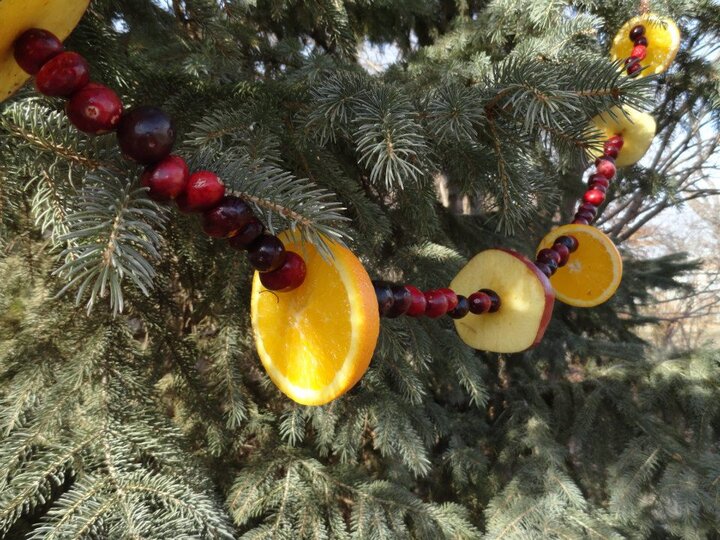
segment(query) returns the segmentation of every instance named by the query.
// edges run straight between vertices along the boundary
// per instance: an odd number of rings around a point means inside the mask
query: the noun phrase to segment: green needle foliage
[[[121,157],[114,136],[87,137],[67,122],[61,100],[39,97],[28,87],[0,106],[0,536],[13,539],[154,538],[422,539],[495,538],[714,538],[720,528],[720,356],[712,351],[653,352],[637,334],[639,326],[658,322],[644,310],[658,291],[690,292],[681,277],[698,265],[681,254],[645,259],[626,249],[624,283],[610,303],[587,311],[558,304],[542,345],[521,355],[499,355],[470,349],[458,339],[450,320],[386,319],[368,374],[349,394],[323,407],[298,407],[275,389],[256,358],[249,316],[250,267],[244,255],[202,235],[196,219],[155,204],[139,184],[140,169]],[[704,149],[718,134],[720,12],[715,2],[673,0],[652,7],[677,19],[684,37],[675,66],[662,76],[629,80],[608,58],[607,44],[623,22],[638,12],[635,2],[398,0],[384,1],[96,0],[66,45],[89,59],[94,79],[118,90],[127,106],[155,103],[174,116],[179,134],[175,150],[195,169],[217,171],[230,191],[248,200],[271,231],[295,228],[307,242],[343,241],[359,255],[371,276],[428,288],[444,287],[475,252],[501,244],[529,255],[550,227],[567,221],[582,190],[588,150],[602,141],[588,126],[589,118],[618,104],[653,112],[663,148]],[[705,178],[709,155],[686,168],[670,149],[619,173],[600,220],[621,247],[657,211],[701,196],[688,179]],[[379,45],[396,60],[385,70],[373,65],[366,52]]]

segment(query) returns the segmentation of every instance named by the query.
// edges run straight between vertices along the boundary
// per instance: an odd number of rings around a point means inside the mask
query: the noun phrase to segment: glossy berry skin
[[[448,301],[448,305],[447,310],[449,311],[453,309],[457,306],[458,301],[457,294],[449,288],[440,288],[439,291],[446,295]]]
[[[379,312],[381,316],[385,316],[393,306],[394,300],[394,296],[392,291],[392,287],[389,283],[381,281],[372,281],[379,307]]]
[[[422,291],[411,285],[406,285],[405,287],[411,295],[411,302],[405,314],[412,317],[419,317],[425,314],[427,304],[425,296]]]
[[[620,135],[615,135],[611,137],[606,141],[606,144],[610,144],[616,146],[620,149],[622,149],[624,142],[623,137]]]
[[[587,213],[593,216],[593,218],[595,217],[597,213],[598,207],[592,204],[588,203],[582,203],[578,208],[577,212]]]
[[[304,282],[306,276],[307,270],[305,262],[301,256],[289,250],[286,254],[284,262],[281,267],[273,271],[260,274],[260,280],[264,287],[270,290],[280,292],[288,292],[297,288]]]
[[[487,294],[491,301],[491,306],[488,312],[493,313],[497,312],[501,307],[501,300],[499,296],[493,291],[489,289],[481,289],[480,292]]]
[[[599,174],[595,174],[591,175],[588,181],[588,185],[595,184],[599,184],[608,187],[610,182],[607,178]]]
[[[583,197],[584,202],[596,206],[600,206],[604,202],[605,198],[605,193],[599,190],[595,189],[590,190],[586,191]]]
[[[593,182],[588,186],[590,191],[591,190],[597,190],[603,192],[601,193],[605,193],[607,192],[607,188],[608,187],[603,184],[595,182]]]
[[[642,36],[634,40],[634,44],[637,45],[641,45],[647,47],[648,45],[648,41],[646,37],[644,36]]]
[[[32,75],[38,73],[44,64],[64,50],[62,43],[55,35],[47,31],[39,29],[31,29],[26,31],[17,38],[14,44],[14,57],[18,65],[26,72]]]
[[[599,158],[595,164],[596,169],[596,173],[608,179],[609,180],[613,178],[616,172],[616,167],[612,160],[608,158]]]
[[[171,118],[160,109],[152,106],[139,106],[123,114],[117,129],[118,142],[123,154],[141,164],[149,164],[157,162],[169,155],[175,142],[176,132]]]
[[[557,264],[560,260],[560,255],[556,252],[551,249],[546,248],[539,251],[535,259],[539,262],[546,263],[546,265],[549,261],[553,261]]]
[[[395,318],[405,314],[409,308],[412,302],[412,297],[410,292],[403,286],[398,285],[390,287],[393,295],[393,306],[387,311],[386,316],[390,318]]]
[[[568,249],[571,254],[577,250],[579,244],[576,238],[572,236],[567,236],[563,235],[555,239],[555,245],[560,244],[565,245]]]
[[[36,76],[35,84],[38,91],[44,95],[56,97],[68,97],[86,85],[90,82],[89,65],[82,56],[74,52],[62,52],[44,64]]]
[[[122,102],[115,92],[105,86],[94,83],[90,83],[73,94],[66,106],[66,114],[75,127],[81,131],[92,134],[100,134],[107,133],[115,129],[121,117],[123,108]]]
[[[631,57],[634,58],[641,60],[645,58],[647,51],[647,47],[643,45],[638,45],[636,44],[633,48],[631,52]]]
[[[448,300],[447,295],[440,290],[425,291],[426,307],[425,315],[430,318],[438,318],[448,312]]]
[[[628,65],[627,72],[629,76],[633,76],[637,73],[642,69],[642,66],[638,63]]]
[[[635,25],[631,30],[629,34],[630,40],[633,41],[642,36],[645,34],[645,27],[642,25]]]
[[[556,243],[552,246],[552,250],[558,254],[560,258],[558,264],[561,267],[566,265],[569,259],[570,253],[569,249],[564,244]]]
[[[147,167],[141,176],[141,186],[149,188],[148,195],[154,200],[160,202],[166,202],[176,198],[184,191],[188,182],[190,176],[188,167],[185,161],[178,156],[171,155],[156,164]]]
[[[550,278],[554,273],[552,269],[547,264],[535,261],[535,265],[546,277]]]
[[[251,263],[256,270],[260,272],[268,272],[273,271],[282,266],[285,261],[286,253],[283,243],[274,235],[267,234],[263,234],[256,239],[248,249],[248,256]]]
[[[456,307],[453,309],[448,311],[449,316],[454,319],[459,319],[464,317],[468,314],[469,310],[469,303],[466,297],[461,295],[457,295],[457,299],[458,301]]]
[[[226,196],[214,207],[203,214],[203,229],[206,234],[215,238],[228,238],[235,235],[254,218],[252,211],[248,205],[241,199],[232,195]]]
[[[211,172],[207,171],[199,171],[192,174],[188,181],[185,191],[176,198],[179,210],[186,213],[203,211],[211,208],[218,204],[225,194],[225,187],[220,180],[218,176]]]
[[[490,310],[492,306],[492,302],[490,298],[486,293],[482,292],[477,292],[470,295],[468,299],[469,307],[470,312],[477,315],[486,313]]]
[[[595,218],[595,214],[591,212],[582,211],[578,211],[575,215],[575,220],[579,219],[584,220],[585,224],[590,224]]]
[[[606,142],[603,149],[603,155],[612,159],[616,159],[619,154],[620,149],[618,146],[610,144]]]
[[[252,243],[264,232],[264,226],[258,219],[253,217],[252,219],[233,236],[228,239],[230,246],[235,249],[242,250],[247,250]]]

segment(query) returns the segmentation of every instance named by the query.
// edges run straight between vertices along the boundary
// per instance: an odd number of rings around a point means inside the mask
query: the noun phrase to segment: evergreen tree
[[[680,289],[682,273],[697,265],[682,254],[647,260],[626,249],[624,284],[611,302],[589,311],[558,305],[542,345],[525,354],[503,355],[474,351],[460,342],[449,320],[385,320],[370,371],[351,393],[321,408],[295,405],[274,388],[258,362],[249,325],[250,266],[243,257],[201,234],[196,220],[156,205],[138,185],[140,170],[121,157],[112,136],[86,137],[68,123],[59,100],[39,97],[28,87],[0,106],[0,528],[6,538],[50,539],[81,538],[707,538],[720,530],[720,358],[714,352],[694,351],[670,356],[648,349],[635,330],[653,321],[644,310],[654,291]],[[311,243],[324,235],[345,240],[375,277],[428,287],[446,286],[470,256],[497,244],[530,254],[550,227],[569,218],[582,188],[587,149],[599,140],[587,127],[589,118],[617,104],[650,110],[658,122],[661,152],[622,172],[604,217],[605,227],[621,245],[653,215],[674,204],[710,193],[699,184],[710,169],[707,159],[718,144],[720,7],[704,0],[674,0],[651,7],[678,20],[684,38],[675,66],[661,77],[626,78],[608,58],[608,42],[623,22],[638,12],[636,3],[533,0],[296,1],[188,0],[165,4],[148,0],[96,0],[66,45],[87,57],[96,79],[117,89],[126,105],[155,103],[174,116],[179,132],[177,150],[194,168],[215,170],[232,190],[250,200],[272,231],[295,225]],[[399,49],[399,61],[373,75],[362,67],[361,49],[391,42]]]

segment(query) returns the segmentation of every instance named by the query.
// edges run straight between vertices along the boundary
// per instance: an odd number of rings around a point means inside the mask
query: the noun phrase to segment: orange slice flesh
[[[291,399],[303,405],[321,405],[338,397],[354,386],[368,369],[376,344],[379,332],[379,309],[371,280],[361,263],[350,250],[326,238],[333,260],[325,260],[315,247],[308,243],[302,244],[298,235],[286,232],[280,235],[287,249],[303,256],[308,267],[305,282],[294,291],[273,293],[264,288],[256,272],[253,283],[251,302],[251,315],[257,351],[268,374],[277,387]]]
[[[578,250],[571,254],[567,264],[559,268],[550,279],[557,299],[567,304],[578,307],[592,307],[602,304],[612,297],[619,286],[622,278],[622,259],[616,247],[606,235],[594,227],[580,224],[570,224],[556,228],[541,241],[538,250],[551,247],[557,238],[564,235],[575,237],[579,244]]]
[[[40,28],[51,32],[57,36],[60,40],[64,40],[72,31],[80,20],[88,6],[90,0],[0,0],[0,103],[15,92],[30,77],[15,61],[13,55],[13,44],[19,35],[30,28]]]
[[[645,27],[645,35],[648,41],[646,57],[640,63],[643,68],[637,76],[642,77],[652,74],[658,74],[667,70],[677,54],[680,44],[680,33],[678,27],[671,19],[650,13],[632,18],[623,25],[614,38],[610,51],[613,60],[625,60],[630,56],[634,45],[628,35],[634,26],[641,24]]]

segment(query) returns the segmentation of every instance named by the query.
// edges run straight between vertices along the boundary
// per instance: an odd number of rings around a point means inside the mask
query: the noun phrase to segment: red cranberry
[[[92,134],[101,134],[109,132],[115,129],[120,119],[123,108],[121,100],[113,90],[102,85],[94,83],[89,83],[77,92],[73,94],[66,107],[66,112],[71,122],[81,131]]]
[[[147,167],[141,176],[141,186],[150,188],[148,194],[153,200],[160,202],[165,202],[174,199],[183,192],[189,179],[189,170],[187,164],[181,157],[172,155],[158,163]]]
[[[537,253],[536,260],[539,262],[546,263],[546,265],[549,261],[553,261],[557,264],[560,260],[560,255],[556,252],[551,249],[542,249]]]
[[[616,167],[612,160],[608,158],[598,158],[595,163],[596,169],[596,173],[603,176],[609,180],[613,178],[616,172]]]
[[[474,314],[483,314],[489,312],[492,306],[492,303],[490,298],[486,293],[482,292],[474,292],[468,299],[470,312]]]
[[[627,70],[628,76],[632,77],[639,73],[642,68],[642,67],[639,62],[635,64],[632,64],[628,66]]]
[[[148,164],[157,162],[165,158],[171,151],[175,141],[176,133],[173,122],[170,117],[158,108],[150,106],[139,106],[123,114],[117,129],[118,141],[123,154],[139,163]]]
[[[584,202],[591,204],[595,206],[599,206],[603,203],[605,199],[605,195],[602,191],[594,189],[586,191],[583,197]]]
[[[620,149],[622,149],[624,142],[622,135],[618,134],[616,134],[608,139],[605,144],[610,144],[616,146]]]
[[[638,45],[636,44],[633,48],[631,54],[631,58],[636,58],[640,60],[644,59],[646,56],[647,48],[643,45]]]
[[[394,298],[392,290],[392,286],[388,283],[383,281],[373,281],[373,284],[379,308],[379,312],[381,316],[385,316],[393,306]]]
[[[631,30],[629,34],[630,40],[633,41],[642,36],[645,34],[645,27],[642,25],[635,25]]]
[[[214,173],[207,171],[198,171],[191,175],[188,181],[185,191],[177,197],[176,201],[180,210],[185,213],[203,211],[212,208],[220,202],[225,193],[225,188],[219,178]]]
[[[468,314],[469,310],[469,303],[466,297],[461,295],[457,295],[457,299],[458,301],[456,307],[453,309],[448,311],[449,316],[454,319],[459,319],[464,317]]]
[[[264,231],[264,225],[256,218],[252,218],[248,223],[237,232],[238,233],[227,240],[232,248],[240,250],[246,250]]]
[[[268,234],[262,234],[248,249],[248,253],[249,259],[254,268],[260,272],[269,272],[275,270],[281,266],[285,260],[286,252],[283,244],[276,236]]]
[[[53,34],[47,31],[39,29],[31,29],[26,31],[18,37],[14,44],[14,57],[19,66],[26,72],[32,75],[36,74],[46,62],[62,52],[64,48],[61,41]]]
[[[45,63],[37,74],[35,82],[37,90],[44,95],[58,97],[68,97],[89,83],[89,65],[82,56],[74,52],[63,52]]]
[[[634,45],[641,45],[647,47],[648,45],[648,41],[646,37],[644,36],[642,36],[634,40]]]
[[[281,267],[273,271],[260,274],[260,281],[267,289],[280,292],[288,292],[297,288],[304,282],[307,270],[305,262],[301,256],[294,252],[288,251]]]
[[[571,254],[576,251],[579,244],[576,238],[572,236],[563,235],[555,239],[555,244],[560,244],[565,245],[568,249]]]
[[[482,289],[478,292],[482,292],[487,294],[491,301],[491,306],[488,313],[495,313],[500,309],[501,305],[501,300],[499,296],[498,296],[496,292],[489,289]]]
[[[412,303],[412,297],[410,292],[403,286],[398,285],[391,287],[391,289],[393,296],[393,305],[387,312],[386,316],[390,318],[396,318],[406,313]]]
[[[249,206],[241,199],[231,195],[223,198],[218,205],[211,209],[206,211],[203,216],[203,230],[210,236],[216,238],[228,238],[237,234],[241,228],[248,224],[254,216]]]
[[[620,149],[618,146],[604,142],[603,155],[609,158],[616,159],[619,154]]]
[[[445,314],[448,310],[448,297],[440,290],[431,290],[424,293],[426,301],[426,308],[425,315],[430,318],[437,318]]]
[[[457,306],[457,296],[455,292],[448,288],[440,288],[439,291],[446,295],[448,301],[448,305],[447,310],[449,311],[453,309]]]
[[[570,254],[568,247],[561,243],[556,243],[552,246],[552,250],[556,252],[561,257],[557,265],[561,267],[567,264]]]
[[[406,285],[405,288],[409,291],[411,298],[411,303],[405,314],[414,317],[418,317],[424,315],[427,304],[425,296],[419,289],[411,285]]]
[[[536,267],[547,277],[550,278],[554,273],[554,272],[551,268],[551,267],[544,263],[539,262],[535,262]]]

